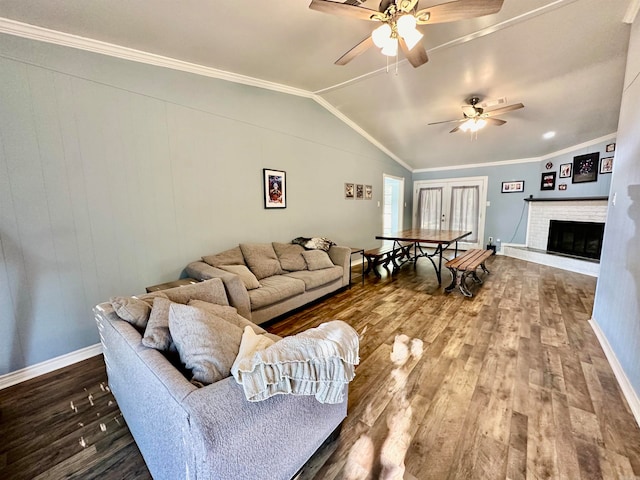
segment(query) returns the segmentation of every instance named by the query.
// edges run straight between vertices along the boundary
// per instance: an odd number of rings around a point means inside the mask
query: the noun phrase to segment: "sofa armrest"
[[[184,404],[190,415],[190,427],[197,467],[196,479],[231,478],[264,478],[288,480],[299,470],[345,418],[347,405],[347,389],[345,385],[345,398],[341,404],[321,404],[312,396],[277,395],[261,402],[249,402],[245,399],[242,387],[236,383],[233,376],[194,391],[185,399]]]
[[[251,321],[251,309],[249,296],[246,288],[239,276],[212,266],[202,261],[197,261],[190,264],[184,269],[188,276],[202,281],[213,278],[220,278],[223,282],[230,305],[236,308],[239,314]]]
[[[349,247],[333,245],[330,249],[328,253],[332,261],[335,265],[343,267],[343,275],[342,286],[348,286],[349,284],[350,273],[351,263],[351,250]]]

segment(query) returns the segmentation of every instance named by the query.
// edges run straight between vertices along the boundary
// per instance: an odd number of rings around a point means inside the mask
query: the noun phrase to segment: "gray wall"
[[[640,121],[640,19],[636,19],[632,28],[624,90],[618,130],[618,143],[615,158],[615,165],[610,194],[617,198],[614,206],[610,200],[604,240],[599,280],[597,285],[593,318],[605,335],[637,395],[640,396],[640,186],[640,136],[637,129]]]
[[[576,148],[569,152],[538,162],[518,163],[501,165],[481,166],[459,169],[418,172],[413,174],[413,181],[482,176],[488,176],[487,202],[491,202],[486,211],[485,240],[490,236],[504,243],[524,244],[526,239],[528,204],[522,200],[532,195],[536,198],[559,198],[605,196],[609,194],[611,174],[598,175],[596,182],[571,184],[571,178],[559,178],[560,164],[573,163],[573,157],[588,153],[599,152],[601,157],[611,156],[611,153],[605,153],[606,144],[616,142],[614,139],[587,147]],[[524,193],[501,193],[502,181],[525,180]],[[556,188],[551,191],[540,191],[541,177],[542,172],[556,172]],[[557,188],[560,183],[567,183],[567,190],[561,191]],[[554,165],[550,170],[545,167],[548,161]],[[479,137],[478,142],[483,140]]]
[[[90,307],[114,295],[140,293],[146,286],[178,278],[187,262],[243,242],[288,241],[297,236],[326,236],[340,244],[366,247],[377,244],[373,236],[382,230],[382,173],[405,177],[409,187],[411,174],[311,100],[0,34],[0,330],[0,375],[97,343],[98,337]],[[287,209],[263,210],[262,168],[281,169],[287,171]],[[373,184],[373,201],[344,199],[344,182]]]

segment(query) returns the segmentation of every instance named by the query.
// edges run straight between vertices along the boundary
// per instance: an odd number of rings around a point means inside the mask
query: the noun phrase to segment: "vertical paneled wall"
[[[0,329],[0,375],[97,343],[98,337],[90,307],[114,295],[141,293],[144,287],[179,277],[187,262],[246,241],[287,241],[298,236],[326,236],[343,245],[371,246],[382,227],[382,173],[405,177],[409,186],[411,174],[311,100],[7,36],[0,36]],[[280,211],[263,209],[262,168],[281,169],[287,171],[287,208]],[[373,200],[344,200],[344,182],[373,184]]]
[[[632,29],[621,109],[610,200],[602,253],[599,278],[596,293],[593,318],[605,335],[636,394],[640,398],[640,136],[638,130],[640,123],[640,19],[635,20]]]

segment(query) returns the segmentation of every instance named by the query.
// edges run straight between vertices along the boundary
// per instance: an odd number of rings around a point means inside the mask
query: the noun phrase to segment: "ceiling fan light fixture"
[[[423,34],[417,30],[416,25],[416,18],[412,15],[402,15],[397,21],[397,26],[398,34],[402,36],[409,50],[413,49],[420,41],[423,37]]]
[[[384,23],[374,30],[371,35],[373,42],[378,48],[385,48],[387,44],[391,38],[392,28],[386,23]]]
[[[487,123],[486,119],[480,118],[471,118],[461,124],[459,128],[465,133],[469,131],[473,133],[485,127]]]
[[[383,55],[390,56],[390,57],[397,56],[398,50],[398,42],[397,38],[390,38],[392,37],[388,38],[385,45],[382,49],[381,52]]]

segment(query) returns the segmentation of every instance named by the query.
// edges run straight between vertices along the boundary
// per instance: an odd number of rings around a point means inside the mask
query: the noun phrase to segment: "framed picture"
[[[558,189],[563,191],[566,190],[567,190],[567,184],[562,183],[564,184],[558,184]]]
[[[573,174],[572,183],[580,183],[597,181],[599,154],[600,153],[596,152],[595,153],[587,154],[574,157],[573,166]]]
[[[546,173],[542,173],[541,178],[541,190],[553,190],[555,189],[556,177],[556,172],[550,172]]]
[[[352,183],[345,183],[345,199],[354,199],[355,195],[355,185]]]
[[[502,186],[501,193],[510,193],[523,192],[524,190],[524,181],[513,181],[509,182],[502,182]]]
[[[363,199],[364,197],[364,186],[361,184],[356,184],[356,199]]]
[[[370,185],[365,185],[364,193],[365,197],[365,199],[370,200],[372,199],[372,186]]]
[[[615,157],[606,157],[601,159],[600,164],[600,174],[603,174],[612,173],[613,167],[613,158]]]
[[[612,144],[607,144],[605,150],[607,153],[615,151],[616,143],[610,143]]]
[[[263,169],[264,206],[265,209],[278,208],[286,208],[286,172],[272,169]]]
[[[562,178],[570,178],[572,174],[572,165],[571,163],[567,163],[565,164],[561,164],[560,167],[560,172],[559,177]]]

